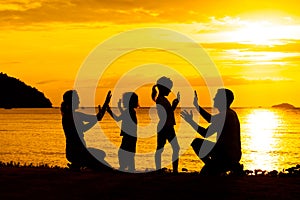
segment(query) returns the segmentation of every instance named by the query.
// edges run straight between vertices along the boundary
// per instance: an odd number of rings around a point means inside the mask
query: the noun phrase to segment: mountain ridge
[[[293,109],[296,107],[291,104],[287,103],[280,103],[282,104],[273,105],[272,108],[282,108]]]
[[[13,77],[11,77],[6,74],[1,72],[0,75],[0,108],[52,108],[52,104],[50,100],[49,99],[45,97],[44,93],[41,92],[37,89],[26,84],[20,80]]]

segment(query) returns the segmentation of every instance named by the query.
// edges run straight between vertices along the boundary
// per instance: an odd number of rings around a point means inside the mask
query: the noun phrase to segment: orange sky
[[[42,91],[52,102],[54,106],[59,106],[64,91],[72,88],[78,72],[84,60],[95,47],[116,34],[137,28],[146,28],[153,27],[170,29],[186,35],[202,46],[215,64],[221,76],[225,86],[233,90],[236,96],[234,106],[268,106],[284,102],[290,103],[300,107],[299,93],[300,89],[300,19],[297,1],[284,0],[251,1],[231,0],[208,1],[192,0],[141,1],[125,0],[66,0],[62,1],[54,0],[0,0],[0,71],[17,78]],[[115,84],[130,68],[155,62],[176,69],[188,65],[184,60],[168,53],[155,51],[137,52],[123,56],[116,60],[103,77],[106,81],[106,85],[103,91],[110,89],[114,90]],[[181,73],[201,95],[203,105],[210,106],[210,97],[201,78],[192,68],[186,67]],[[152,103],[147,90],[148,86],[140,90],[140,104],[147,107]],[[155,82],[159,73],[147,73],[147,76],[135,76],[135,81],[146,80]],[[177,77],[171,77],[174,81],[174,92],[184,90],[177,82]],[[192,101],[192,94],[185,94],[184,98]],[[117,44],[114,50],[122,50],[122,44]],[[97,93],[99,103],[103,101],[101,94]],[[116,100],[122,96],[118,93],[113,93]]]

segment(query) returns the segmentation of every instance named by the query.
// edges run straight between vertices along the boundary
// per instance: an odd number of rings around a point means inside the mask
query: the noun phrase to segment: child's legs
[[[134,158],[136,150],[136,148],[137,138],[126,134],[123,137],[120,149],[122,149],[121,154],[122,158],[119,157],[120,165],[120,169],[122,165],[122,170],[123,170],[128,167],[128,170],[131,171],[135,171],[135,167]]]
[[[120,148],[118,152],[119,164],[120,168],[119,166],[119,170],[120,170],[124,171],[127,166],[126,151],[124,151],[124,150]]]
[[[127,152],[127,156],[128,170],[130,172],[134,172],[135,170],[135,153],[129,152]]]
[[[173,171],[176,172],[178,171],[178,163],[180,147],[176,136],[174,128],[171,128],[168,133],[168,138],[167,138],[169,142],[171,145],[173,152],[172,156],[173,166]]]
[[[170,143],[172,147],[173,152],[172,157],[172,159],[173,161],[178,160],[179,156],[180,147],[178,142],[177,137],[174,137],[172,141]]]
[[[163,148],[159,148],[161,149],[156,150],[155,154],[155,158],[156,170],[162,169],[161,168],[161,157],[163,150]]]
[[[164,146],[166,142],[166,139],[164,135],[166,133],[159,132],[157,135],[157,146],[155,154],[155,158],[156,170],[162,169],[161,168],[161,156],[164,149]]]

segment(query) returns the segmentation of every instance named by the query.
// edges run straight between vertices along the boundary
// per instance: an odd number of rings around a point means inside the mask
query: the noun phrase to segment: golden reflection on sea
[[[246,141],[243,148],[249,149],[247,159],[252,162],[247,162],[248,164],[247,169],[259,169],[270,170],[278,168],[278,166],[276,166],[272,163],[278,163],[279,155],[275,153],[280,149],[280,141],[276,137],[276,133],[281,123],[281,118],[277,112],[268,109],[261,109],[263,110],[257,109],[259,110],[254,110],[245,117],[245,127],[247,135],[244,135]]]

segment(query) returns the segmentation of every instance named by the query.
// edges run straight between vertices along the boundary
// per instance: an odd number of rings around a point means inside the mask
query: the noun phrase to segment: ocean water
[[[242,161],[245,169],[254,170],[254,169],[271,170],[275,169],[280,171],[296,165],[300,163],[300,109],[245,108],[235,108],[241,123]],[[65,137],[62,128],[60,111],[56,108],[50,109],[0,109],[0,161],[5,162],[14,161],[23,164],[47,164],[51,166],[58,166],[65,167],[68,162],[65,157]],[[136,167],[139,172],[155,169],[154,154],[156,146],[156,125],[158,120],[155,108],[137,108],[138,126],[138,139],[136,159]],[[106,152],[106,159],[114,168],[118,168],[118,149],[121,141],[120,132],[120,123],[116,123],[107,113],[102,121],[98,123],[91,129],[85,133],[85,138],[87,146],[101,149]],[[196,137],[200,137],[184,120],[180,118],[180,108],[175,111],[176,123],[176,130],[180,147],[180,152],[179,169],[185,168],[189,171],[199,171],[203,165],[195,154],[190,146],[191,141]],[[162,162],[162,166],[171,168],[171,159],[172,151],[169,144],[167,144],[163,153]],[[193,110],[195,120],[199,122],[203,127],[209,125]],[[95,109],[83,109],[82,112],[93,113]],[[210,139],[215,140],[212,136]]]

